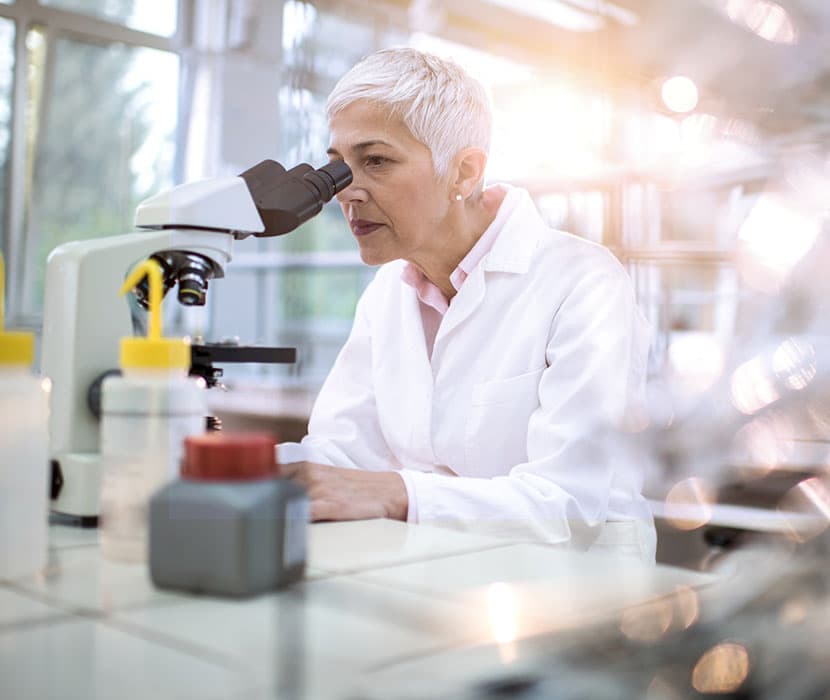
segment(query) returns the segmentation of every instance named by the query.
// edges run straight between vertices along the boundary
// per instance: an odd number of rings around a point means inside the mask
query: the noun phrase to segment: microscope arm
[[[168,250],[184,250],[197,253],[213,261],[221,271],[230,260],[233,237],[225,233],[190,230],[166,230],[134,233],[93,240],[68,243],[56,248],[48,258],[44,314],[42,372],[52,380],[50,420],[50,459],[57,462],[63,475],[64,486],[52,506],[54,511],[93,518],[98,512],[98,491],[96,477],[100,475],[99,444],[99,423],[87,405],[87,391],[99,374],[118,366],[119,339],[133,334],[128,302],[117,294],[125,276],[135,263],[155,253]],[[86,487],[88,483],[96,483],[96,488]]]

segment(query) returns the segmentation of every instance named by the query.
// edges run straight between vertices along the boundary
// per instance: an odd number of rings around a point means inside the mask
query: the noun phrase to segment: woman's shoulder
[[[544,220],[536,204],[525,189],[516,187],[508,186],[505,203],[509,211],[504,233],[505,241],[500,241],[503,255],[509,256],[505,249],[521,248],[525,255],[548,269],[560,268],[566,273],[569,269],[579,274],[588,270],[610,272],[618,272],[623,271],[622,265],[608,248],[600,244],[559,229],[553,228]]]
[[[603,274],[627,274],[623,266],[616,256],[604,245],[561,230],[546,227],[545,231],[540,235],[537,256],[540,262],[546,267],[551,265],[570,270],[579,275],[589,272]]]

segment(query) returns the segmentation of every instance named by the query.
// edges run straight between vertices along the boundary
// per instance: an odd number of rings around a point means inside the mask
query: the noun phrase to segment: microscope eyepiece
[[[347,187],[352,182],[352,173],[348,165],[342,160],[336,160],[327,164],[316,170],[306,173],[305,179],[311,181],[320,192],[325,202],[329,201],[334,195]]]
[[[245,182],[264,225],[265,232],[254,234],[259,237],[280,235],[291,231],[320,212],[324,204],[352,182],[352,172],[344,161],[334,161],[316,170],[307,164],[300,164],[287,171],[277,161],[265,160],[239,175]]]

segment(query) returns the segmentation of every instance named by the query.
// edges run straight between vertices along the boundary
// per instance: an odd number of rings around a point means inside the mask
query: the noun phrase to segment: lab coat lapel
[[[404,382],[400,395],[404,400],[397,408],[398,413],[405,414],[405,419],[401,421],[401,427],[407,434],[400,437],[416,458],[426,463],[433,461],[431,431],[433,386],[434,380],[425,338],[419,303],[415,290],[407,287],[403,291],[401,314],[401,333],[389,340],[400,345],[396,348],[389,348],[402,364],[396,377],[389,377],[390,381]]]
[[[453,299],[443,320],[436,339],[436,348],[443,339],[472,315],[481,304],[484,298],[486,289],[486,272],[498,272],[523,273],[527,271],[538,243],[539,231],[545,227],[528,193],[518,189],[515,209],[499,234],[491,250],[470,274]]]
[[[467,319],[481,304],[485,295],[485,287],[484,264],[479,264],[469,275],[460,289],[453,298],[443,319],[436,338],[436,347],[439,342]]]
[[[419,302],[415,290],[407,287],[404,291],[401,313],[401,332],[398,338],[401,345],[397,357],[406,357],[410,365],[406,372],[411,372],[416,383],[423,383],[427,376],[432,377],[431,372]]]

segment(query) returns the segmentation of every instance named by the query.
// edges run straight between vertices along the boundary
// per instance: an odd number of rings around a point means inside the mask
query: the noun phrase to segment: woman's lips
[[[352,220],[350,223],[351,228],[355,236],[364,236],[371,233],[384,224],[363,220]]]

